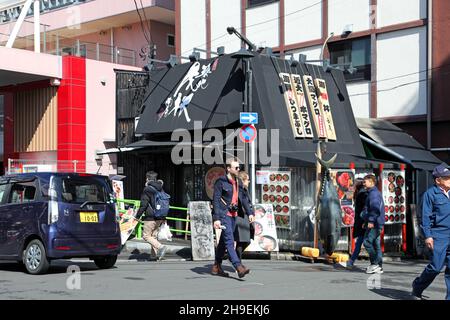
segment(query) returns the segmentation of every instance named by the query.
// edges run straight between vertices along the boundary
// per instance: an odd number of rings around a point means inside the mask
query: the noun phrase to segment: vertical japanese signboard
[[[313,79],[310,75],[304,75],[303,78],[305,86],[305,91],[308,98],[311,111],[315,126],[316,127],[319,139],[326,139],[327,137],[324,118],[320,107]]]
[[[279,75],[284,88],[284,95],[286,106],[287,106],[290,120],[293,131],[294,138],[305,138],[305,135],[300,112],[299,107],[297,103],[296,96],[292,87],[290,75],[286,73],[280,73]]]
[[[291,79],[300,113],[302,123],[306,139],[307,138],[313,138],[313,132],[311,120],[308,111],[304,92],[301,77],[300,75],[291,74]]]
[[[321,79],[315,79],[315,83],[317,91],[320,108],[324,118],[326,133],[329,140],[335,141],[337,137],[336,138],[336,133],[333,120],[331,109],[329,101],[327,89],[325,80]]]

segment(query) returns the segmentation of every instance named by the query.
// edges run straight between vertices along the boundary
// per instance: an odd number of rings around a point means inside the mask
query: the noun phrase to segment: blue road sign
[[[240,123],[243,124],[258,124],[258,113],[242,112],[240,114]]]

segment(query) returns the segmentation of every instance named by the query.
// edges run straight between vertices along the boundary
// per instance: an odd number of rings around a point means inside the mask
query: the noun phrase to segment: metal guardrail
[[[188,208],[180,207],[170,206],[170,209],[176,211],[181,211],[186,212],[186,219],[167,216],[165,220],[174,221],[186,222],[185,230],[176,229],[174,228],[170,228],[171,233],[172,232],[185,234],[185,239],[187,239],[187,236],[191,234],[191,231],[189,231],[190,221],[189,216],[189,212]],[[119,207],[119,213],[126,214],[129,208],[127,209],[121,209],[119,204],[131,205],[134,210],[138,210],[140,206],[140,200],[121,199],[117,199],[117,204]],[[139,222],[135,230],[135,239],[142,239],[142,235],[143,223]]]

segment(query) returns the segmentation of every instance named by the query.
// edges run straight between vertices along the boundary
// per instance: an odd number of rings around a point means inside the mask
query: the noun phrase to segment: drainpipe
[[[360,134],[359,137],[360,135],[361,140],[362,140],[375,147],[376,147],[389,154],[396,158],[400,159],[402,162],[406,163],[411,166],[414,167],[414,166],[411,161],[405,158],[405,157],[398,153],[364,136]]]
[[[428,20],[427,29],[428,33],[427,42],[427,50],[428,60],[427,64],[428,68],[427,77],[427,122],[427,149],[431,151],[432,145],[432,132],[431,128],[432,122],[432,82],[433,54],[433,0],[428,0]]]
[[[115,57],[114,52],[114,30],[112,27],[110,31],[111,37],[110,39],[111,43],[110,41],[111,51],[111,62],[114,63],[114,55]]]
[[[34,3],[34,48],[36,53],[40,53],[41,52],[40,43],[40,0],[35,0]]]

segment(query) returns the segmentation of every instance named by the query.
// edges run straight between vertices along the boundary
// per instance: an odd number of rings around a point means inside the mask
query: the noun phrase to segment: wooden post
[[[319,234],[318,236],[319,230],[318,231],[319,212],[319,198],[321,186],[321,172],[322,168],[320,163],[317,159],[316,164],[316,184],[315,205],[315,215],[314,236],[314,248],[318,248]],[[318,159],[323,159],[322,158],[321,141],[319,141],[317,145],[317,155]]]
[[[187,240],[188,236],[188,235],[187,231],[189,231],[189,221],[186,221],[185,230],[186,231],[185,236],[185,240]],[[190,220],[190,215],[188,210],[187,212],[186,219],[189,220]]]

